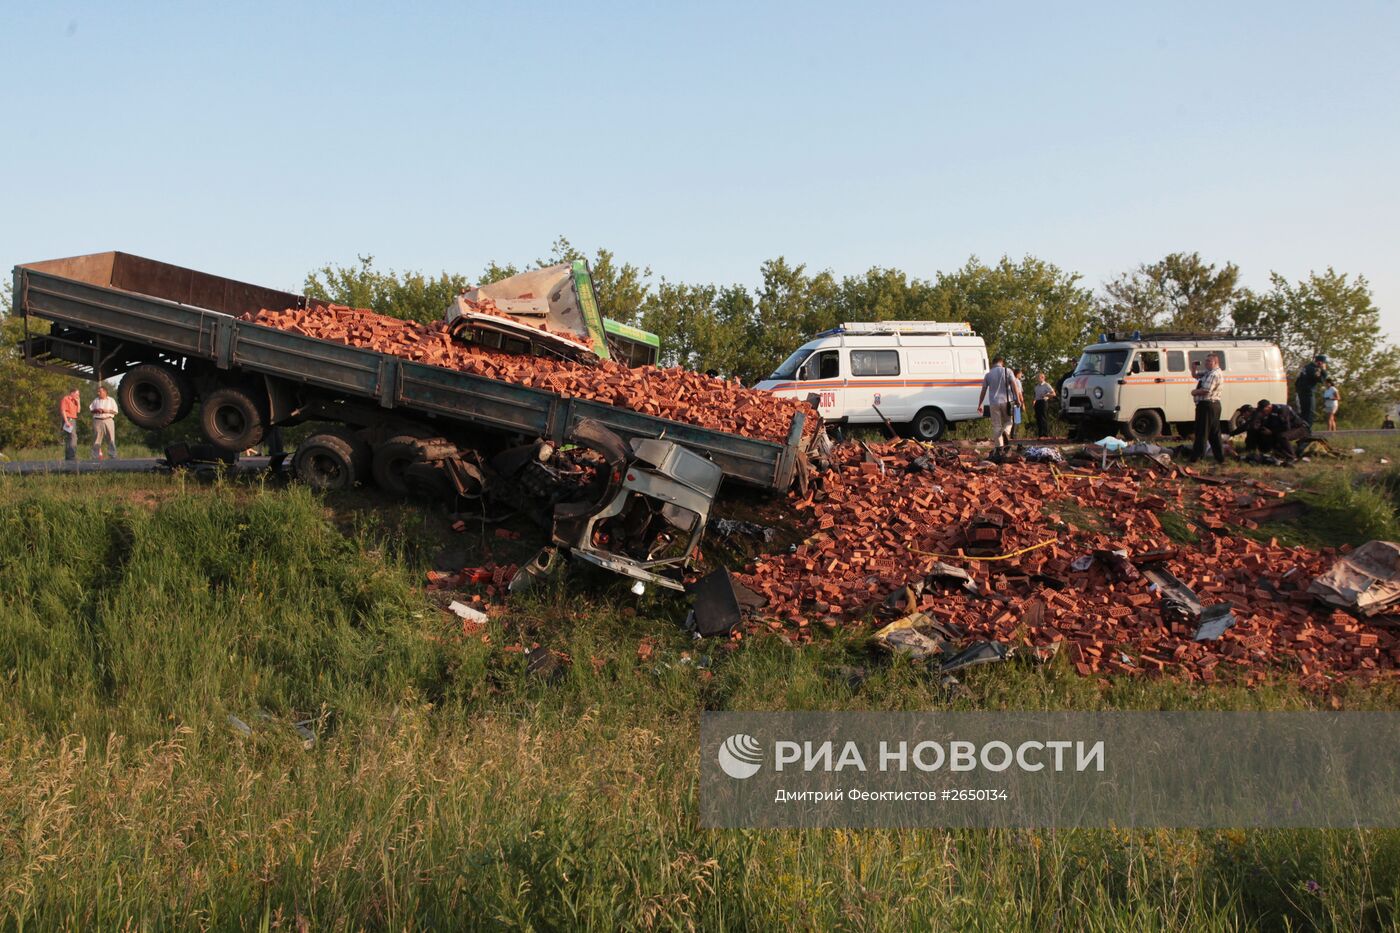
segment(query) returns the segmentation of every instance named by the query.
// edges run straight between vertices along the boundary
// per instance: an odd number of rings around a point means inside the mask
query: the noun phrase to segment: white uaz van
[[[801,400],[816,393],[824,420],[854,424],[879,424],[886,418],[920,440],[937,440],[950,424],[983,416],[977,405],[982,380],[988,368],[985,343],[967,324],[918,321],[888,321],[873,323],[848,323],[820,334],[797,349],[767,380],[757,383],[756,388]]]
[[[1224,375],[1221,399],[1222,422],[1228,421],[1239,408],[1265,398],[1278,404],[1288,401],[1287,379],[1279,346],[1264,339],[1215,334],[1131,333],[1101,334],[1099,343],[1086,347],[1073,373],[1064,380],[1061,389],[1061,415],[1073,423],[1089,423],[1091,433],[1122,431],[1141,440],[1163,434],[1169,426],[1185,436],[1194,431],[1195,403],[1191,393],[1210,353],[1218,356]]]

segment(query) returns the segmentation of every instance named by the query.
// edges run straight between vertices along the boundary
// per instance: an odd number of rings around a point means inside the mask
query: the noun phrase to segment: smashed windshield
[[[798,369],[805,360],[811,351],[803,348],[796,351],[791,355],[768,377],[772,380],[790,380],[795,378]]]
[[[1131,351],[1127,349],[1087,351],[1083,353],[1073,375],[1094,375],[1099,376],[1120,374]]]

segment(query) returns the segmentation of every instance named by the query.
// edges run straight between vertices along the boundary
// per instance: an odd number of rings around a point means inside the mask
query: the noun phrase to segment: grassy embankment
[[[489,643],[467,638],[421,589],[422,570],[444,538],[441,517],[365,498],[326,503],[299,489],[187,485],[177,479],[136,476],[0,478],[0,908],[11,927],[238,926],[306,920],[313,926],[877,927],[1214,929],[1394,925],[1400,886],[1400,832],[995,831],[721,832],[696,828],[697,712],[710,708],[941,709],[1306,708],[1322,702],[1279,681],[1255,692],[1127,680],[1102,689],[1059,663],[1043,668],[1010,664],[967,670],[968,697],[951,699],[917,665],[881,662],[850,636],[795,651],[776,639],[752,641],[736,652],[689,640],[674,625],[684,610],[662,599],[636,604],[622,586],[544,593],[492,627]],[[1380,476],[1359,506],[1346,498],[1353,465],[1296,472],[1327,520],[1295,533],[1356,532],[1360,515],[1380,503],[1395,520]],[[524,639],[567,651],[575,663],[556,681],[529,675],[512,645]],[[1375,687],[1344,694],[1346,708],[1395,708],[1394,691]],[[318,740],[308,750],[291,723],[309,720]]]

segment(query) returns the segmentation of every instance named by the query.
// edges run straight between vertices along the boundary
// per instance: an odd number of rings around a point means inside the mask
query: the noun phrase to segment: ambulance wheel
[[[1128,433],[1137,440],[1149,440],[1162,434],[1164,427],[1162,416],[1155,410],[1139,410],[1134,415],[1128,425]]]
[[[932,408],[927,408],[920,411],[909,424],[910,433],[916,439],[922,441],[936,441],[942,438],[947,430],[947,424],[943,415],[939,410]]]

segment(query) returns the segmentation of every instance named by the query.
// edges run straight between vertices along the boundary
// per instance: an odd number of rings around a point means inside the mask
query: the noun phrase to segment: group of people
[[[1016,428],[1022,423],[1025,406],[1021,370],[1008,368],[1003,357],[997,356],[984,377],[977,407],[986,410],[991,420],[994,447],[1004,446],[1015,434]],[[1050,436],[1049,413],[1050,400],[1055,396],[1055,390],[1043,372],[1037,374],[1037,382],[1033,389],[1033,408],[1035,416],[1037,436],[1042,438]]]
[[[1317,354],[1314,359],[1302,368],[1295,382],[1302,418],[1310,428],[1314,421],[1315,401],[1318,387],[1322,385],[1322,412],[1327,418],[1327,430],[1336,431],[1336,417],[1340,401],[1340,393],[1334,382],[1327,374],[1328,359],[1325,354]]]
[[[91,415],[94,435],[91,450],[92,459],[101,459],[106,455],[115,460],[118,456],[115,433],[115,418],[118,408],[116,400],[110,397],[105,385],[99,384],[96,397],[88,407]],[[65,460],[72,461],[77,460],[77,442],[78,424],[81,408],[80,392],[76,388],[61,398],[59,407]]]
[[[1301,413],[1287,404],[1261,399],[1251,408],[1241,409],[1228,435],[1246,434],[1246,450],[1260,456],[1271,457],[1287,463],[1297,459],[1295,442],[1309,435],[1313,426],[1317,388],[1322,386],[1322,412],[1327,416],[1327,430],[1336,431],[1336,417],[1341,398],[1335,383],[1327,374],[1327,356],[1318,353],[1299,373],[1295,385]],[[1209,449],[1217,462],[1224,463],[1221,423],[1221,390],[1225,377],[1216,353],[1206,357],[1204,370],[1197,373],[1197,383],[1191,394],[1195,400],[1195,433],[1191,456],[1192,463],[1201,460]]]
[[[1337,386],[1327,374],[1327,357],[1319,353],[1298,375],[1296,387],[1302,414],[1288,405],[1263,399],[1236,419],[1228,435],[1246,434],[1246,445],[1251,451],[1289,461],[1297,458],[1294,442],[1311,431],[1317,389],[1321,386],[1322,412],[1327,418],[1328,430],[1336,430],[1336,417],[1341,398]],[[1203,367],[1193,362],[1192,373],[1197,382],[1191,393],[1195,403],[1195,433],[1190,460],[1199,461],[1209,452],[1219,462],[1224,463],[1221,398],[1225,377],[1218,354],[1207,354]],[[1005,446],[1014,435],[1025,406],[1021,371],[1007,367],[1004,357],[997,356],[984,377],[977,404],[991,419],[993,446]],[[1043,373],[1038,373],[1033,398],[1037,436],[1049,437],[1049,405],[1056,392]]]

